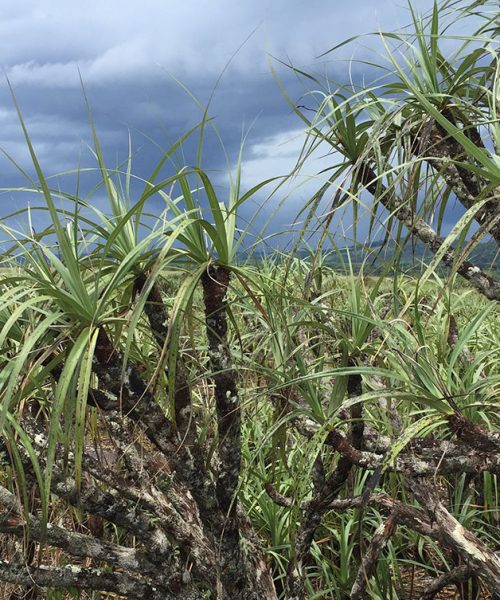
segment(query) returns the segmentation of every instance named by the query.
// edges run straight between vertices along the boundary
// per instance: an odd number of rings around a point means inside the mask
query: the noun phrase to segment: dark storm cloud
[[[45,172],[54,173],[93,164],[92,157],[85,145],[92,141],[80,80],[81,73],[108,165],[115,166],[126,157],[129,129],[134,139],[134,173],[145,178],[162,155],[159,148],[166,148],[200,119],[201,112],[172,76],[178,79],[205,105],[221,72],[227,67],[215,92],[210,111],[232,161],[236,158],[243,132],[249,130],[244,174],[253,183],[272,174],[284,174],[292,168],[300,147],[300,124],[285,102],[270,71],[270,55],[301,66],[321,70],[324,61],[315,61],[315,57],[348,36],[382,28],[395,29],[409,21],[407,10],[391,1],[264,0],[235,3],[228,0],[143,1],[90,0],[84,4],[71,0],[3,1],[0,10],[0,54],[5,73],[11,82]],[[7,84],[0,87],[1,146],[25,168],[28,163],[28,156]],[[224,156],[214,135],[207,136],[204,164],[223,186]],[[292,72],[273,62],[291,98],[296,102],[306,90]],[[2,187],[24,184],[13,164],[2,161]],[[291,221],[294,210],[308,196],[303,187],[287,205],[279,224]],[[330,63],[328,72],[345,81],[349,75],[347,63]],[[194,161],[194,140],[185,144],[186,161]],[[414,2],[418,10],[427,10],[432,4],[431,0]],[[353,47],[342,49],[340,57],[351,58]],[[1,215],[12,208],[10,199],[0,207]],[[356,50],[357,58],[369,52],[361,47]],[[324,158],[311,166],[325,167]]]

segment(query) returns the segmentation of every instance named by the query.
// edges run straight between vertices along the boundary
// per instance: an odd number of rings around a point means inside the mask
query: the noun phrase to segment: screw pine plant
[[[62,569],[2,563],[2,580],[40,587],[94,589],[133,596],[198,598],[210,593],[222,598],[274,597],[272,578],[255,543],[256,536],[234,496],[239,476],[240,423],[237,387],[227,346],[226,296],[235,248],[236,209],[254,190],[242,196],[233,188],[227,210],[217,199],[209,177],[199,169],[185,170],[157,185],[152,176],[139,200],[130,207],[119,194],[112,175],[106,168],[95,132],[95,152],[113,216],[98,213],[99,221],[80,218],[81,200],[65,196],[75,204],[72,236],[62,225],[66,213],[58,210],[25,129],[26,138],[40,183],[37,187],[47,203],[59,249],[56,254],[48,238],[18,240],[16,258],[5,261],[2,334],[5,366],[2,395],[2,425],[6,450],[23,497],[32,492],[41,504],[40,515],[26,516],[10,491],[3,489],[7,519],[3,532],[24,535],[23,523],[39,547],[54,546],[72,555],[99,562],[109,550],[109,563],[120,570],[110,576],[96,569],[69,565]],[[183,320],[199,284],[204,290],[211,395],[215,396],[218,431],[208,443],[216,443],[215,452],[200,444],[192,406],[189,370],[179,346]],[[50,501],[54,496],[85,513],[114,524],[145,549],[129,548],[65,532],[48,522]],[[171,317],[163,298],[159,282],[173,260],[180,259],[194,265],[176,294]],[[167,208],[149,235],[139,239],[144,203],[154,192],[161,193]],[[200,179],[212,210],[213,225],[202,218],[189,185],[189,177]],[[109,447],[107,457],[89,451],[87,419],[90,411],[98,415],[96,435]],[[163,190],[176,182],[182,191],[183,210]],[[244,551],[239,538],[242,521],[248,538]],[[130,177],[131,160],[125,177]]]
[[[500,299],[498,279],[467,260],[471,247],[488,234],[497,244],[500,211],[498,137],[498,48],[494,41],[498,28],[498,12],[491,2],[445,2],[435,6],[429,18],[423,21],[412,9],[413,32],[378,34],[387,52],[387,63],[379,67],[383,75],[373,87],[337,84],[328,80],[324,88],[309,93],[306,100],[317,100],[317,109],[312,119],[286,96],[290,104],[308,127],[311,142],[305,145],[297,167],[319,146],[330,146],[333,154],[341,157],[339,164],[332,167],[328,183],[312,198],[311,206],[314,211],[330,186],[338,186],[326,223],[335,211],[348,203],[352,203],[355,226],[360,214],[360,205],[368,194],[373,198],[370,231],[380,222],[386,227],[386,241],[396,228],[398,244],[402,244],[404,231],[427,246],[436,255],[420,278],[419,287],[432,277],[441,262],[450,267],[450,287],[456,272],[493,303]],[[454,391],[443,381],[423,328],[420,306],[415,305],[412,327],[396,327],[386,334],[380,326],[384,345],[376,351],[386,363],[391,353],[388,346],[401,335],[408,338],[402,347],[415,348],[411,356],[399,346],[392,365],[405,377],[410,374],[413,384],[408,400],[426,406],[441,415],[449,431],[472,448],[498,455],[498,433],[484,430],[473,422],[480,416],[458,404],[456,397],[472,399],[474,385]],[[457,533],[459,524],[447,513],[437,517],[443,507],[438,496],[425,480],[416,480],[414,473],[407,483],[431,517],[432,523],[442,530],[437,538],[461,560],[474,564],[474,575],[479,570],[494,594],[498,595],[498,556],[486,548],[479,539]],[[362,597],[373,574],[374,563],[394,532],[398,520],[392,511],[385,525],[378,529],[362,560],[350,597]],[[401,442],[395,439],[387,449],[387,458],[368,489],[376,485],[387,467],[415,437],[420,436],[426,427],[426,419],[404,427],[396,411],[392,425]],[[466,37],[449,59],[440,50],[440,38],[446,38],[452,18],[479,17],[480,26],[472,36]],[[452,197],[466,210],[445,238],[439,234]],[[443,368],[455,372],[453,387],[459,382],[456,359],[465,346],[454,346],[453,326],[454,316],[449,313],[444,322],[449,324],[448,342],[451,346],[452,363]],[[419,301],[416,289],[395,317],[407,320],[412,303]],[[303,597],[304,576],[292,581],[288,583]],[[354,430],[348,455],[340,450],[343,457],[355,457]],[[299,75],[320,86],[319,79],[295,69]],[[356,356],[356,363],[374,364],[370,356]],[[478,320],[498,307],[492,304],[476,316]],[[475,230],[470,242],[466,242],[468,232]],[[444,15],[446,24],[440,30],[440,19]],[[337,439],[337,448],[345,443],[345,439]],[[446,291],[444,284],[438,298]]]
[[[321,100],[313,119],[299,112],[313,141],[303,148],[327,144],[343,157],[309,207],[314,211],[330,186],[336,186],[334,209],[351,202],[356,220],[368,193],[373,197],[372,229],[382,219],[390,236],[395,228],[399,244],[415,235],[435,253],[419,278],[398,273],[397,256],[384,269],[395,277],[369,277],[351,267],[336,273],[323,250],[287,257],[277,254],[243,264],[239,254],[250,228],[239,229],[239,208],[272,181],[266,181],[243,193],[240,188],[241,155],[225,203],[201,165],[179,167],[169,178],[160,179],[163,168],[187,137],[199,132],[201,146],[208,115],[165,154],[135,198],[131,151],[123,169],[108,170],[91,120],[97,169],[109,206],[99,211],[90,200],[50,188],[19,113],[37,177],[17,192],[39,192],[52,224],[45,232],[26,236],[1,223],[13,245],[2,255],[0,313],[0,580],[4,597],[280,600],[436,597],[442,589],[456,590],[460,598],[500,597],[498,482],[500,459],[498,281],[466,259],[470,249],[486,234],[498,243],[498,56],[490,47],[497,27],[487,0],[472,3],[445,2],[425,21],[414,15],[414,34],[383,34],[384,42],[403,44],[403,58],[390,54],[392,77],[372,88],[330,87],[308,95]],[[440,18],[474,14],[477,31],[447,60],[440,49]],[[440,229],[453,196],[465,208],[446,238]],[[158,217],[147,213],[148,200],[154,197],[166,207]]]
[[[471,247],[463,242],[473,223],[477,228],[472,244],[488,234],[500,243],[500,201],[498,191],[500,176],[498,108],[498,49],[495,44],[495,36],[498,32],[498,15],[494,3],[480,1],[475,3],[447,2],[435,6],[431,16],[424,20],[412,12],[414,28],[411,32],[379,34],[386,51],[385,61],[379,65],[370,64],[381,73],[374,86],[347,86],[327,80],[327,86],[309,93],[306,98],[316,103],[315,116],[311,119],[287,98],[295,111],[308,127],[312,142],[306,145],[299,166],[318,145],[328,146],[343,159],[331,168],[330,182],[343,182],[340,195],[344,203],[352,202],[355,223],[365,195],[373,197],[371,228],[380,222],[390,231],[403,225],[409,233],[422,242],[444,263],[467,280],[490,299],[500,300],[499,282],[466,259]],[[467,17],[480,18],[481,25],[473,35],[465,37],[448,59],[439,48],[439,39],[458,37],[448,33],[454,22]],[[445,239],[439,235],[448,208],[454,198],[464,207],[465,213]],[[316,204],[328,188],[328,184],[314,199]],[[308,74],[308,79],[321,86],[320,80]],[[440,30],[440,15],[446,21]],[[324,54],[332,54],[338,46]],[[336,211],[343,203],[336,202]]]

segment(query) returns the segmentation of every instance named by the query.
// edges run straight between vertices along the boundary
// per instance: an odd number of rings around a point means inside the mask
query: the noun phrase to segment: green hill
[[[340,269],[351,262],[356,272],[364,265],[364,271],[370,273],[379,273],[383,271],[388,261],[398,254],[397,269],[404,272],[419,272],[432,260],[433,255],[427,247],[420,241],[414,242],[409,241],[402,247],[391,241],[387,243],[375,242],[367,246],[360,244],[340,249],[325,251],[325,263],[334,268]],[[489,272],[500,272],[500,263],[497,244],[493,240],[479,244],[470,251],[468,258],[475,265]],[[302,258],[310,255],[309,251],[302,249],[299,253]],[[439,267],[444,271],[446,266]]]

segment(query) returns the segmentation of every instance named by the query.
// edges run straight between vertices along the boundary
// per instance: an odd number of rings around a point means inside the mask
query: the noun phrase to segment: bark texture
[[[104,439],[99,446],[86,444],[81,461],[82,479],[77,482],[71,475],[75,465],[75,456],[62,447],[57,447],[51,468],[51,492],[53,496],[80,511],[96,526],[84,533],[69,530],[53,523],[44,524],[39,515],[26,512],[12,492],[0,485],[0,533],[22,541],[27,534],[33,543],[61,550],[71,563],[63,567],[44,565],[31,566],[7,561],[0,562],[0,580],[34,588],[73,588],[111,592],[130,598],[175,599],[194,600],[208,596],[222,600],[277,600],[273,580],[262,550],[261,541],[236,497],[241,465],[241,418],[235,374],[231,366],[225,299],[229,282],[229,270],[212,267],[203,279],[211,379],[217,422],[217,449],[212,461],[207,462],[207,447],[198,438],[191,410],[191,386],[182,353],[178,353],[173,393],[175,406],[172,416],[162,407],[161,399],[167,398],[168,390],[155,389],[143,376],[144,367],[129,360],[124,371],[124,357],[105,328],[99,329],[92,368],[99,384],[89,390],[88,404],[99,411]],[[159,289],[145,274],[137,276],[134,286],[136,296],[145,294],[144,313],[160,354],[168,350],[169,334],[168,314]],[[31,439],[40,467],[46,468],[48,442],[45,420],[35,411],[24,414],[22,426]],[[29,454],[21,445],[18,451],[29,481],[36,487],[36,474]],[[44,359],[48,374],[57,382],[62,374],[61,359],[54,355]],[[121,545],[107,541],[101,537],[106,524],[114,525],[123,532]],[[7,455],[13,456],[8,442],[4,447]]]

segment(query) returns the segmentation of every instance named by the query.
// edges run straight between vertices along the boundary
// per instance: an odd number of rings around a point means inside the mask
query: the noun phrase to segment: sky
[[[369,67],[349,67],[350,58],[373,58],[365,42],[343,47],[334,57],[319,55],[348,37],[378,30],[396,30],[411,21],[406,3],[391,0],[258,0],[237,2],[226,0],[114,0],[78,2],[71,0],[2,0],[0,7],[0,54],[3,72],[0,82],[0,147],[13,159],[1,158],[2,189],[26,184],[14,162],[31,173],[29,158],[7,80],[11,85],[45,174],[54,174],[96,164],[90,151],[91,131],[82,86],[82,81],[108,166],[120,165],[127,155],[130,135],[133,151],[133,172],[139,177],[148,177],[164,150],[199,121],[202,114],[193,97],[205,106],[211,97],[209,112],[223,142],[227,158],[215,134],[207,134],[202,162],[223,196],[228,182],[228,169],[235,166],[243,136],[246,140],[243,158],[243,186],[247,188],[268,177],[290,173],[304,143],[304,127],[287,104],[274,77],[274,69],[290,97],[298,103],[307,91],[307,82],[298,79],[284,62],[346,82],[351,75],[370,78]],[[286,229],[313,191],[325,180],[316,174],[330,164],[331,158],[318,152],[291,186],[281,189],[268,200],[258,218],[261,223],[274,214],[273,231]],[[24,207],[33,200],[27,193],[0,193],[0,216]],[[182,159],[189,165],[195,162],[195,143],[186,142]],[[431,9],[434,0],[413,0],[415,9],[423,13]],[[98,205],[104,201],[98,192],[92,201]],[[59,179],[58,185],[70,184],[70,180]]]

